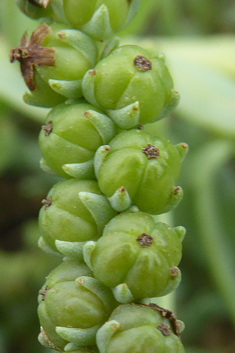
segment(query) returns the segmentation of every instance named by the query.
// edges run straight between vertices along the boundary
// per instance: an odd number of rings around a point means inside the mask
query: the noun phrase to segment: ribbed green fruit
[[[84,96],[90,103],[106,110],[108,114],[120,128],[127,129],[132,128],[138,125],[153,122],[162,118],[166,115],[178,104],[179,98],[179,93],[173,90],[173,82],[170,74],[165,64],[162,56],[153,56],[139,46],[131,45],[125,45],[114,50],[106,57],[99,62],[93,69],[88,71],[84,77],[82,85]]]
[[[157,297],[165,295],[171,292],[180,284],[181,274],[177,267],[181,259],[182,253],[182,241],[185,234],[185,229],[181,227],[172,228],[163,223],[156,223],[153,218],[148,214],[140,212],[124,212],[114,218],[107,224],[101,237],[97,242],[87,242],[84,247],[84,258],[98,280],[107,286],[112,288],[115,296],[118,301],[124,303],[130,302],[148,297]]]
[[[63,0],[17,0],[17,3],[20,9],[27,15],[32,18],[49,17],[64,22],[68,23],[71,27],[80,29],[85,33],[97,40],[101,40],[109,38],[116,32],[120,31],[128,25],[135,15],[139,7],[141,0]]]
[[[99,187],[104,194],[109,198],[113,208],[120,212],[128,208],[132,204],[137,206],[140,211],[146,212],[152,214],[158,214],[167,212],[176,206],[182,198],[182,188],[173,186],[179,175],[182,160],[188,150],[188,146],[184,143],[173,146],[170,142],[159,137],[154,137],[142,130],[131,130],[120,133],[108,145],[100,147],[97,151],[95,157],[95,169]]]
[[[98,329],[107,319],[117,304],[110,290],[93,278],[92,274],[88,268],[84,263],[75,261],[65,261],[51,272],[47,278],[45,283],[39,292],[38,303],[39,301],[38,314],[41,327],[41,332],[39,336],[40,343],[55,350],[64,351],[62,350],[76,351],[83,347],[87,347],[87,352],[96,345],[96,333]]]
[[[183,326],[182,322],[176,319],[174,314],[168,310],[161,308],[156,305],[152,304],[149,306],[143,306],[131,304],[122,305],[115,309],[108,321],[97,331],[97,343],[100,353],[184,353],[185,351],[179,336]]]
[[[24,95],[25,103],[47,107],[51,107],[66,100],[68,98],[77,98],[82,96],[82,91],[81,87],[82,79],[87,70],[96,64],[98,53],[97,45],[89,36],[78,30],[72,29],[67,29],[65,24],[58,23],[54,23],[50,25],[44,23],[35,29],[30,38],[28,40],[26,32],[22,38],[19,48],[13,48],[11,52],[11,63],[16,60],[20,61],[22,74],[27,85],[31,92]]]
[[[65,16],[69,22],[76,28],[78,28],[97,40],[106,39],[112,36],[116,32],[121,30],[128,25],[135,15],[142,0],[90,0],[89,2],[86,0],[63,0],[63,7]]]
[[[105,226],[116,214],[106,197],[101,194],[96,181],[69,179],[55,184],[49,192],[46,200],[42,200],[44,205],[41,209],[39,215],[39,226],[41,234],[39,245],[43,250],[50,253],[61,254],[68,256],[82,257],[82,248],[85,243],[90,240],[97,240],[102,233]]]
[[[117,131],[115,126],[111,119],[105,115],[98,109],[84,101],[74,101],[61,104],[52,109],[48,115],[46,120],[46,124],[42,126],[42,129],[39,135],[39,144],[43,159],[41,165],[44,170],[50,169],[59,175],[65,178],[69,178],[73,177],[81,179],[95,179],[94,166],[93,160],[96,150],[102,145],[109,142],[113,138]]]

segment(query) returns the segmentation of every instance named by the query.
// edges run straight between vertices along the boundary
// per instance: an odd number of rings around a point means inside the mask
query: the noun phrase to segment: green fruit
[[[146,212],[152,214],[158,214],[167,212],[176,206],[182,198],[182,188],[173,186],[179,174],[181,166],[181,162],[189,147],[184,143],[174,146],[170,142],[159,137],[154,137],[142,130],[131,130],[120,133],[112,140],[109,145],[103,146],[98,149],[95,156],[95,169],[99,187],[104,194],[108,197],[114,209],[120,212],[128,208],[132,204],[137,206],[140,211]]]
[[[85,243],[90,240],[97,240],[102,233],[103,229],[110,219],[114,217],[116,213],[112,208],[106,197],[101,194],[96,181],[71,179],[57,183],[49,192],[46,200],[42,200],[44,205],[41,209],[39,215],[39,226],[41,233],[41,237],[39,241],[39,245],[45,252],[51,252],[56,254],[61,253],[67,256],[82,257],[82,248]]]
[[[50,107],[63,101],[67,98],[77,98],[82,96],[82,91],[81,87],[82,79],[87,70],[96,64],[98,53],[97,44],[88,36],[82,32],[74,29],[67,29],[64,24],[53,23],[50,26],[44,23],[37,27],[28,40],[26,32],[21,39],[20,47],[12,49],[10,59],[13,63],[16,59],[20,62],[22,74],[27,85],[31,92],[26,94],[24,98],[27,103],[46,107]]]
[[[76,28],[78,28],[97,40],[106,39],[112,36],[116,32],[121,30],[128,25],[135,15],[142,0],[90,0],[89,2],[86,0],[63,0],[63,4],[64,14],[68,21],[70,23]]]
[[[140,47],[133,45],[126,45],[113,50],[110,54],[98,63],[93,69],[88,71],[84,77],[82,84],[83,92],[86,99],[92,104],[106,110],[108,114],[120,128],[129,129],[140,124],[144,124],[156,121],[162,118],[172,110],[179,101],[179,96],[177,92],[173,90],[173,82],[170,74],[161,56],[152,56],[146,51]]]
[[[87,346],[87,353],[96,343],[95,336],[98,329],[107,319],[110,314],[117,304],[110,290],[93,278],[91,273],[84,263],[75,261],[65,261],[51,272],[47,278],[45,283],[39,292],[38,303],[39,301],[38,312],[41,328],[41,332],[39,336],[39,341],[46,346],[59,351],[66,350],[75,351]]]
[[[61,22],[66,22],[71,27],[79,29],[93,38],[97,40],[101,40],[109,38],[116,32],[120,31],[128,25],[135,15],[139,7],[141,0],[60,0],[17,0],[17,3],[20,9],[27,15],[32,18],[49,17]]]
[[[115,296],[118,301],[124,303],[148,297],[158,297],[168,294],[178,286],[181,278],[180,270],[177,267],[181,259],[182,250],[182,246],[181,242],[186,230],[182,227],[171,228],[167,225],[163,223],[155,223],[153,217],[145,213],[139,212],[130,213],[130,211],[119,215],[114,218],[107,224],[101,237],[97,242],[88,242],[84,247],[84,259],[93,271],[94,275],[99,281],[107,286],[112,288]]]
[[[176,319],[174,314],[168,310],[161,308],[156,305],[152,304],[148,306],[129,304],[119,306],[119,307],[114,310],[109,319],[97,332],[97,343],[100,353],[180,353],[184,353],[185,351],[179,336],[183,323]]]
[[[64,103],[52,109],[48,115],[46,121],[46,125],[43,125],[39,137],[39,144],[43,159],[43,165],[45,170],[45,165],[64,178],[68,178],[75,177],[81,179],[95,179],[93,159],[96,150],[102,145],[109,142],[113,138],[116,133],[116,129],[114,124],[110,118],[103,114],[96,108],[84,101],[77,102]]]

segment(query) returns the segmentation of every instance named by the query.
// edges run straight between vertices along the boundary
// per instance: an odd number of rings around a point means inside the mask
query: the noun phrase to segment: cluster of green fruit
[[[168,114],[178,104],[179,96],[173,88],[173,82],[162,55],[152,56],[140,47],[132,45],[120,46],[117,38],[108,39],[128,24],[137,11],[141,0],[18,0],[19,8],[29,16],[35,18],[44,18],[42,23],[32,34],[29,40],[25,33],[19,47],[11,50],[11,61],[19,60],[25,82],[30,90],[24,97],[26,103],[52,108],[40,133],[39,143],[42,154],[41,167],[45,171],[65,178],[51,188],[38,217],[41,234],[39,245],[45,252],[63,257],[63,263],[51,272],[39,293],[39,306],[38,311],[41,328],[39,340],[43,345],[62,352],[139,353],[183,353],[184,349],[179,336],[184,325],[171,312],[152,303],[148,298],[163,296],[173,291],[179,284],[181,276],[178,266],[181,259],[182,241],[186,230],[182,227],[172,228],[163,223],[156,222],[152,216],[170,211],[180,202],[183,193],[181,188],[174,185],[180,171],[181,163],[188,149],[185,143],[174,145],[160,137],[153,137],[144,130],[144,125],[159,120]]]

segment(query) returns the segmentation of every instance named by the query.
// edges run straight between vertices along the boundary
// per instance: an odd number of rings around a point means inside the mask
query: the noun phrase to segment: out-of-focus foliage
[[[183,141],[189,144],[190,151],[184,163],[179,183],[183,187],[185,196],[178,208],[170,216],[174,225],[184,225],[187,229],[181,266],[183,281],[177,290],[175,307],[179,318],[185,321],[186,327],[182,337],[187,353],[234,353],[235,306],[234,302],[235,284],[235,216],[235,66],[235,5],[233,0],[142,0],[141,10],[131,25],[121,33],[123,43],[137,43],[152,51],[165,53],[175,84],[182,97],[179,107],[169,118],[147,127],[150,133],[169,138],[174,144]],[[21,98],[26,89],[17,64],[11,65],[8,60],[10,48],[17,46],[24,31],[30,32],[37,24],[20,13],[12,0],[0,1],[0,192],[1,196],[0,217],[0,353],[50,353],[36,342],[39,328],[36,312],[38,291],[50,270],[57,264],[59,260],[44,254],[37,247],[38,234],[37,217],[43,199],[49,189],[58,179],[43,173],[39,168],[40,153],[37,142],[38,133],[47,113],[47,109],[28,107]],[[135,32],[135,37],[127,37]]]

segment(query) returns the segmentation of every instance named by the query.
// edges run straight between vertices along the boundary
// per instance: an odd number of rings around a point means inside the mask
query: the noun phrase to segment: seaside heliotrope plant
[[[120,45],[117,37],[110,38],[126,26],[134,16],[142,0],[17,0],[18,7],[31,18],[41,19],[41,23],[29,37],[24,33],[19,47],[13,48],[10,55],[11,63],[18,59],[24,80],[30,91],[24,95],[25,102],[33,105],[54,108],[49,112],[39,135],[39,144],[42,155],[41,168],[46,172],[60,176],[62,180],[53,186],[44,200],[39,215],[39,226],[41,234],[38,245],[46,252],[63,258],[63,262],[49,274],[39,293],[38,313],[41,329],[39,340],[42,345],[61,352],[86,353],[185,353],[180,338],[183,325],[172,312],[155,304],[157,298],[173,291],[180,284],[181,274],[178,267],[182,254],[182,243],[185,233],[184,227],[171,227],[164,223],[156,221],[153,216],[168,212],[178,205],[183,195],[181,187],[175,185],[188,147],[186,143],[173,144],[169,141],[160,137],[155,137],[144,131],[144,125],[154,122],[166,116],[179,102],[179,94],[174,88],[173,81],[162,54],[153,55],[137,45]]]
[[[158,297],[167,294],[177,287],[180,281],[181,277],[180,271],[177,267],[181,259],[182,247],[181,243],[186,230],[182,227],[171,228],[167,225],[163,223],[156,223],[153,218],[148,214],[140,212],[127,212],[119,215],[112,219],[105,227],[102,237],[96,242],[89,242],[84,245],[84,259],[93,272],[95,277],[105,285],[112,288],[115,296],[118,301],[124,303],[133,301],[148,297]]]

